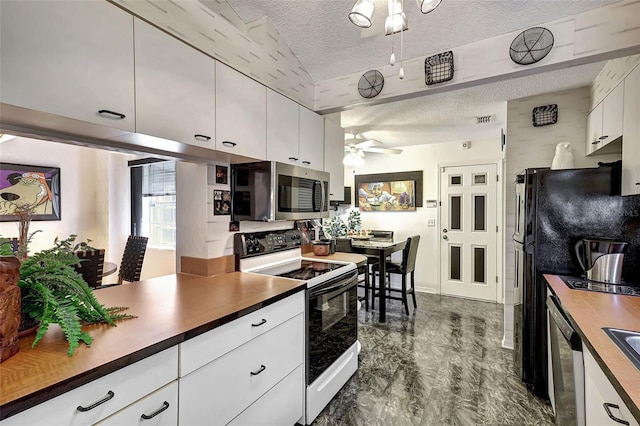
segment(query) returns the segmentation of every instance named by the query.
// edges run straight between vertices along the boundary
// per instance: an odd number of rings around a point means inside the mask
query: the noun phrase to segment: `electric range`
[[[234,250],[236,257],[236,269],[245,272],[301,280],[306,282],[305,334],[306,338],[305,353],[306,390],[305,401],[305,423],[310,424],[358,369],[358,354],[360,345],[357,339],[357,312],[359,303],[357,299],[357,269],[354,263],[305,258],[301,252],[302,245],[306,242],[303,234],[297,230],[280,230],[254,233],[239,233],[234,235]]]
[[[632,283],[612,284],[595,281],[587,280],[583,278],[562,276],[561,278],[569,288],[579,290],[609,293],[636,296],[640,296],[640,284],[636,283]]]

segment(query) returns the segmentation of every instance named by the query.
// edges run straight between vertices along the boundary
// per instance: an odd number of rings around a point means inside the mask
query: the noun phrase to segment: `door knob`
[[[448,231],[446,228],[442,230],[443,233],[447,233]]]
[[[448,240],[448,236],[447,235],[443,235],[443,237],[441,237],[445,240]]]

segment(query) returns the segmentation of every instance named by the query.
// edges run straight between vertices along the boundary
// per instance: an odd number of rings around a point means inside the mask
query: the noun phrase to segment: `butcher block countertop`
[[[32,349],[33,335],[20,340],[20,350],[16,355],[0,364],[0,419],[5,418],[182,342],[305,289],[305,281],[236,272],[210,277],[202,277],[184,274],[171,275],[94,291],[98,300],[106,306],[129,306],[128,312],[139,318],[119,321],[115,327],[103,324],[84,326],[94,339],[91,347],[81,344],[72,356],[67,355],[68,345],[59,326],[52,326],[43,339]]]
[[[544,275],[546,280],[568,314],[574,326],[604,372],[627,405],[636,419],[640,422],[640,372],[605,333],[602,327],[610,327],[634,331],[640,331],[640,297],[571,289],[564,283],[560,277],[553,275]]]

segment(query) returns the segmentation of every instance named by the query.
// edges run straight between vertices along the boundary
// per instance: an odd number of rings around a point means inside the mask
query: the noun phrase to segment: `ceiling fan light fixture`
[[[364,152],[358,150],[357,152],[349,151],[345,156],[343,160],[343,164],[347,166],[354,167],[358,167],[364,165]]]
[[[438,7],[442,0],[417,0],[417,4],[421,12],[424,14],[430,13]]]
[[[355,25],[361,28],[367,28],[371,27],[372,23],[372,19],[375,8],[374,0],[357,0],[348,16],[350,21]]]

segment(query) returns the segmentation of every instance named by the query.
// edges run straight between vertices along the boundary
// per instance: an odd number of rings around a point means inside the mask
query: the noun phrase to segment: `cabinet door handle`
[[[142,419],[147,420],[152,418],[156,416],[162,412],[168,409],[170,405],[167,401],[164,401],[162,407],[157,410],[151,414],[150,415],[142,414],[141,417]]]
[[[233,148],[234,147],[237,145],[235,142],[227,141],[223,141],[222,143],[224,146]]]
[[[610,410],[610,407],[614,408],[619,410],[619,406],[615,404],[605,402],[603,405],[608,416],[613,420],[621,424],[629,426],[629,422],[618,418],[613,415]]]
[[[98,111],[98,115],[102,116],[106,118],[110,118],[120,120],[124,119],[126,116],[123,114],[116,112],[102,109]]]
[[[294,157],[289,157],[289,160],[294,161],[298,161],[298,158]]]
[[[266,323],[267,321],[267,320],[263,318],[259,323],[258,323],[253,324],[252,322],[252,327],[259,327]]]
[[[601,140],[603,140],[608,138],[610,136],[606,135],[604,135],[598,138]]]
[[[208,141],[212,138],[206,135],[200,134],[195,134],[194,137],[194,139],[201,141]]]
[[[311,163],[310,161],[303,161],[303,164],[308,165],[312,164]]]
[[[106,396],[102,399],[86,407],[80,406],[80,404],[77,408],[77,411],[84,412],[85,412],[89,411],[106,402],[113,398],[115,394],[110,390],[109,390]]]
[[[640,186],[640,182],[636,182],[635,184],[636,186]]]
[[[266,368],[266,366],[265,365],[261,365],[260,369],[258,369],[257,371],[253,371],[249,373],[253,376],[258,375],[263,372]]]
[[[592,145],[595,145],[599,143],[601,141],[598,140],[596,140],[592,142]]]

